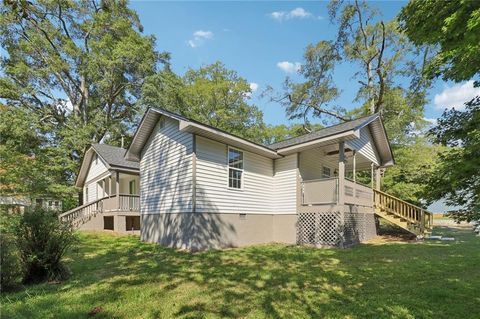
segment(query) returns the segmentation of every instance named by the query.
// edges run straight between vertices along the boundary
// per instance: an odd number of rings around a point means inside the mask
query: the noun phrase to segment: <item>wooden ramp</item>
[[[413,234],[419,237],[424,237],[432,232],[433,225],[433,214],[421,208],[393,196],[378,190],[374,190],[374,206],[375,214]]]

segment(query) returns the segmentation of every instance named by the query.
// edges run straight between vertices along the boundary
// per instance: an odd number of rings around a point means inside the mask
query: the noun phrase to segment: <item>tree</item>
[[[331,21],[339,26],[336,41],[320,41],[316,46],[310,45],[305,49],[304,62],[298,73],[304,77],[304,82],[293,83],[288,77],[285,82],[285,93],[273,99],[285,107],[287,115],[293,119],[301,118],[307,123],[310,117],[332,116],[342,121],[350,119],[351,116],[378,113],[382,113],[386,119],[390,117],[408,124],[413,119],[415,125],[421,125],[425,102],[426,90],[430,84],[422,75],[423,66],[430,58],[429,48],[415,48],[400,31],[396,21],[384,22],[378,11],[364,1],[347,2],[334,0],[329,3],[329,10]],[[341,62],[358,65],[358,71],[351,74],[360,84],[354,101],[360,102],[360,110],[353,112],[346,112],[345,108],[333,105],[333,101],[339,96],[340,92],[332,80],[335,65]],[[408,103],[411,109],[404,120],[398,120],[398,116],[403,116],[403,112],[392,109],[391,100],[400,97]],[[409,86],[405,88],[405,82],[410,82]]]
[[[395,157],[396,165],[386,170],[382,182],[382,189],[387,192],[404,200],[419,206],[425,206],[425,195],[429,187],[427,182],[429,177],[435,169],[438,164],[438,152],[444,149],[439,146],[430,144],[424,137],[418,137],[414,142],[407,144],[401,144],[393,145],[393,150]]]
[[[436,142],[449,147],[449,148],[440,154],[440,163],[431,176],[429,182],[429,187],[426,193],[430,200],[446,199],[448,205],[462,207],[450,214],[458,221],[465,221],[480,220],[480,97],[477,97],[467,103],[465,111],[461,111],[453,109],[445,111],[438,121],[438,125],[431,130]]]
[[[48,154],[51,161],[50,165],[57,169],[55,176],[62,179],[64,185],[71,183],[78,166],[80,157],[89,143],[103,141],[118,141],[121,135],[127,135],[138,117],[140,106],[136,103],[145,78],[155,73],[161,62],[165,62],[168,56],[159,54],[154,50],[155,38],[141,35],[142,29],[136,14],[127,7],[126,1],[84,1],[5,1],[0,10],[0,40],[6,53],[1,61],[0,96],[9,107],[14,107],[38,115],[38,128],[35,132],[42,144],[41,148],[32,149]],[[30,157],[42,157],[33,153]]]
[[[471,79],[479,74],[480,70],[480,2],[467,0],[457,1],[439,1],[431,0],[425,1],[411,0],[402,10],[399,16],[402,28],[410,39],[417,45],[429,45],[437,49],[436,55],[428,65],[425,71],[430,78],[437,77],[442,75],[444,80],[452,80],[458,82]]]
[[[168,69],[158,73],[147,80],[142,93],[142,103],[149,106],[161,107],[234,134],[259,142],[261,141],[264,127],[262,112],[255,106],[247,102],[251,93],[249,83],[234,71],[228,69],[220,62],[201,67],[197,70],[190,69],[181,77],[175,75]]]
[[[269,125],[265,128],[263,136],[263,141],[262,139],[263,144],[267,145],[282,141],[287,139],[297,137],[309,133],[309,131],[315,131],[321,129],[323,126],[320,124],[311,124],[307,129],[304,125],[296,123],[298,124],[287,125],[283,124],[279,125]]]

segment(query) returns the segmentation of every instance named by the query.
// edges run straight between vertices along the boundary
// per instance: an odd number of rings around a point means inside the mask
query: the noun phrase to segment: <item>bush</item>
[[[22,215],[15,230],[16,239],[22,262],[25,268],[25,273],[24,282],[37,282],[45,280],[60,280],[65,279],[68,274],[68,270],[63,263],[62,259],[69,248],[75,243],[76,239],[71,226],[60,222],[56,213],[51,211],[39,210],[27,211]]]
[[[19,285],[23,279],[24,272],[20,257],[20,254],[13,234],[12,234],[14,222],[18,219],[17,216],[2,212],[0,216],[1,220],[0,225],[0,290],[3,291],[11,290]]]

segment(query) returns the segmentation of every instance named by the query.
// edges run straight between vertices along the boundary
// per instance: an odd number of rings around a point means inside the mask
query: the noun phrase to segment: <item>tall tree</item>
[[[480,97],[477,97],[467,103],[465,111],[451,110],[445,111],[435,127],[431,131],[437,143],[451,147],[440,154],[440,162],[437,168],[431,175],[427,195],[430,200],[446,199],[448,205],[462,207],[451,214],[458,221],[464,221],[480,220]]]
[[[411,41],[418,45],[430,45],[436,49],[436,54],[425,70],[429,77],[443,76],[443,80],[452,80],[458,82],[471,79],[480,74],[480,1],[463,0],[459,1],[411,0],[402,10],[399,18],[403,29]]]
[[[423,110],[425,103],[425,93],[430,83],[423,77],[422,70],[424,63],[429,60],[430,54],[427,48],[415,48],[400,31],[396,20],[384,23],[379,12],[365,1],[348,2],[339,0],[332,0],[329,5],[330,21],[338,26],[336,41],[321,41],[316,45],[306,47],[303,64],[299,72],[304,78],[304,82],[294,83],[288,77],[285,82],[285,93],[273,99],[282,103],[289,118],[303,118],[306,122],[311,117],[319,117],[325,115],[333,116],[342,121],[355,116],[380,112],[387,118],[394,118],[396,122],[422,124]],[[333,81],[332,77],[337,63],[349,63],[357,66],[357,71],[352,74],[359,86],[354,102],[360,102],[360,110],[349,112],[333,103],[341,92]],[[407,102],[411,108],[404,120],[399,120],[405,113],[394,109],[387,102],[400,97]],[[409,81],[410,85],[405,86]]]
[[[179,113],[188,117],[229,132],[258,142],[262,141],[264,125],[262,112],[254,105],[247,103],[252,93],[248,82],[234,71],[227,69],[220,61],[213,64],[204,66],[198,69],[190,69],[181,77],[175,75],[168,69],[158,73],[147,80],[143,90],[142,103],[149,106],[158,106]]]
[[[168,56],[154,52],[155,38],[141,35],[142,27],[135,12],[128,8],[126,1],[98,0],[63,1],[5,1],[0,10],[0,40],[6,53],[1,61],[0,96],[9,107],[16,107],[38,114],[40,128],[36,132],[42,136],[43,148],[51,149],[51,157],[59,169],[58,173],[71,182],[81,155],[87,144],[104,140],[117,140],[129,131],[138,114],[139,107],[136,103],[145,78],[155,73],[160,65]]]

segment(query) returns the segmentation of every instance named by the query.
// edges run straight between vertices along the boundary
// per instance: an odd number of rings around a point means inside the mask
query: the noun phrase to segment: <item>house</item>
[[[38,209],[49,210],[57,212],[62,212],[62,200],[58,198],[54,198],[49,196],[45,196],[39,197],[38,195],[34,198],[23,196],[0,196],[0,206],[8,206],[8,211],[13,212],[23,213],[27,209],[32,206],[32,202],[34,204],[33,208]]]
[[[317,246],[348,246],[376,236],[375,215],[382,217],[417,235],[423,236],[431,227],[431,215],[420,208],[380,191],[381,170],[395,163],[380,115],[376,114],[333,126],[295,138],[266,146],[258,144],[177,114],[150,107],[143,117],[123,160],[138,163],[140,171],[140,192],[141,240],[173,247],[195,250],[277,242],[291,244],[311,244]],[[361,170],[370,174],[372,183],[365,186],[356,180]]]
[[[62,219],[71,221],[77,224],[80,229],[89,230],[112,230],[122,233],[139,233],[140,229],[139,194],[139,163],[126,160],[124,156],[126,151],[124,148],[101,144],[92,144],[85,153],[76,181],[76,186],[83,190],[83,205],[61,215]]]

